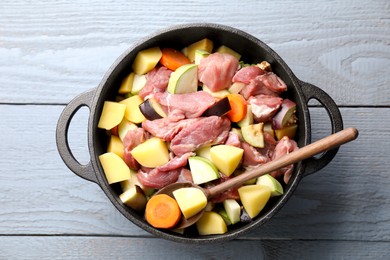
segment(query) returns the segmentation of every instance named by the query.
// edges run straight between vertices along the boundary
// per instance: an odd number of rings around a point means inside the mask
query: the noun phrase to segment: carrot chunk
[[[227,117],[233,122],[238,122],[245,118],[247,111],[247,103],[243,96],[239,94],[228,94],[227,97],[229,101],[231,109],[227,114]]]
[[[190,61],[184,54],[179,51],[172,48],[164,48],[160,51],[162,51],[162,56],[160,60],[161,64],[169,69],[174,71],[181,66],[190,63]]]
[[[145,213],[145,218],[149,224],[156,228],[161,228],[166,229],[173,228],[178,223],[181,218],[181,212],[178,204],[175,199],[165,194],[157,194],[159,195],[152,196],[148,202],[146,206]]]

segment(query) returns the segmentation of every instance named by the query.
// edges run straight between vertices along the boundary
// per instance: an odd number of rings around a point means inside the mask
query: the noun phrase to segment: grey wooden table
[[[0,17],[0,259],[286,259],[390,259],[390,130],[390,2],[385,0],[369,1],[195,1],[156,0],[144,1],[6,1],[1,2]],[[269,45],[282,56],[298,77],[324,89],[339,104],[345,127],[354,126],[360,130],[359,140],[342,147],[334,160],[324,169],[303,179],[294,195],[277,215],[262,227],[238,239],[218,245],[184,245],[156,238],[129,222],[114,208],[97,185],[77,177],[64,165],[57,152],[55,141],[55,129],[59,115],[67,103],[75,96],[98,85],[105,72],[120,54],[140,38],[168,26],[189,22],[212,22],[233,26],[252,34]],[[69,135],[72,149],[80,162],[86,163],[89,159],[86,141],[87,109],[80,109],[72,122]],[[329,120],[323,108],[314,102],[310,107],[314,140],[330,133]]]

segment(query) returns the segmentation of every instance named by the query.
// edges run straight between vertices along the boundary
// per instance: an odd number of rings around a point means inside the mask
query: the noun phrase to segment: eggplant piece
[[[240,222],[247,223],[251,222],[252,220],[252,219],[245,210],[246,209],[242,209],[240,217]]]
[[[222,116],[230,111],[231,109],[229,101],[227,97],[221,99],[207,109],[202,115],[203,117],[212,116]]]
[[[290,139],[294,139],[294,138],[296,134],[297,128],[297,124],[293,124],[282,128],[283,129],[277,129],[276,128],[275,133],[277,140],[280,140],[285,136],[289,137]]]
[[[262,148],[264,148],[265,143],[264,142],[264,136],[263,129],[264,123],[256,123],[258,124],[254,124],[242,127],[241,130],[243,137],[244,140],[249,144],[255,147]]]
[[[278,130],[276,129],[281,129],[286,126],[290,119],[294,114],[296,110],[296,103],[288,99],[284,99],[282,103],[281,108],[273,118],[272,122],[273,124],[273,129]]]
[[[153,120],[158,119],[165,117],[167,117],[167,115],[159,103],[153,98],[149,98],[139,105],[140,110],[143,115],[149,120]]]

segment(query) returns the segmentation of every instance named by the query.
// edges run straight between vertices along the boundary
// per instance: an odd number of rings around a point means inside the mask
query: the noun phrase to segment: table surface
[[[0,194],[0,259],[172,259],[177,256],[183,259],[237,259],[295,259],[331,258],[360,259],[389,259],[390,237],[390,131],[390,2],[385,0],[365,1],[204,1],[151,0],[147,1],[42,1],[6,1],[0,9]],[[237,239],[220,244],[204,245],[187,245],[156,238],[130,222],[119,213],[97,185],[75,176],[65,165],[57,152],[55,137],[56,124],[60,114],[68,102],[78,94],[96,87],[117,57],[139,39],[161,29],[174,25],[188,22],[208,22],[225,24],[245,31],[264,41],[282,57],[298,77],[323,89],[335,100],[342,114],[345,127],[358,127],[360,134],[358,140],[341,147],[336,157],[327,167],[303,179],[286,205],[265,225]],[[72,120],[68,136],[73,153],[82,164],[89,161],[86,127],[89,114],[88,109],[82,107]],[[330,124],[325,109],[311,101],[310,106],[314,141],[330,133]]]

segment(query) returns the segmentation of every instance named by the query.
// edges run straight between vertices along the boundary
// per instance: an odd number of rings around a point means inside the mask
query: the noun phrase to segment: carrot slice
[[[148,202],[146,206],[145,213],[145,218],[149,224],[156,228],[162,228],[167,229],[172,228],[178,223],[181,218],[181,212],[178,204],[175,199],[165,194],[157,194],[159,195],[152,196]]]
[[[243,96],[239,94],[228,94],[227,97],[229,101],[231,109],[227,114],[227,117],[233,122],[238,122],[245,118],[247,111],[247,103]]]
[[[161,64],[169,69],[174,71],[175,70],[179,67],[183,65],[191,63],[190,62],[190,61],[184,54],[179,51],[172,48],[163,48],[162,50],[161,48],[162,54],[162,58],[161,56],[160,62]]]

